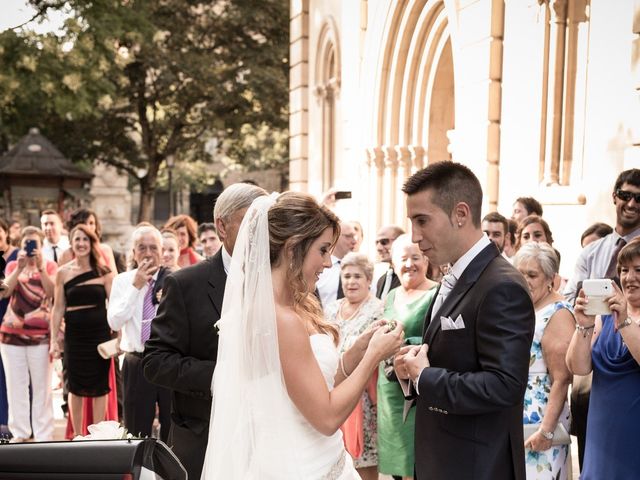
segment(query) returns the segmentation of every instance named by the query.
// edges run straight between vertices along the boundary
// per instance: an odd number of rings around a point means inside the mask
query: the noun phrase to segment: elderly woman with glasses
[[[587,314],[589,300],[581,289],[575,303],[576,327],[566,357],[569,369],[576,375],[586,375],[593,371],[593,376],[587,425],[585,458],[581,476],[582,480],[610,479],[619,480],[637,478],[640,471],[640,457],[637,450],[637,436],[640,428],[640,329],[640,239],[635,239],[622,248],[617,259],[617,270],[623,290],[613,283],[614,294],[606,300],[612,313],[598,316]]]

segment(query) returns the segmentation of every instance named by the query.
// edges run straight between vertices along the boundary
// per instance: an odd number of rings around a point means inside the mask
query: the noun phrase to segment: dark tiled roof
[[[87,179],[93,178],[93,174],[87,172],[76,166],[69,160],[46,138],[41,134],[37,128],[32,128],[16,145],[0,158],[0,174],[6,174],[32,176],[41,176],[64,177]]]

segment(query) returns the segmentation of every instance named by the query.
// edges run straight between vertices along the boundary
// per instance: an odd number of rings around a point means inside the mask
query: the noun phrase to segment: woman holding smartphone
[[[598,315],[588,315],[589,301],[583,289],[579,293],[575,306],[576,326],[566,357],[568,368],[576,375],[586,375],[593,371],[586,436],[584,461],[580,479],[585,480],[596,480],[601,479],[622,480],[637,478],[640,471],[640,457],[637,450],[637,436],[640,429],[640,332],[640,239],[635,239],[627,244],[618,255],[617,270],[623,290],[612,284],[614,294],[606,300],[612,314]]]
[[[8,427],[13,437],[12,442],[20,442],[29,439],[33,433],[35,441],[52,441],[54,427],[51,391],[52,364],[49,355],[50,330],[49,326],[51,301],[54,291],[54,282],[57,266],[55,262],[44,260],[41,251],[44,234],[40,229],[30,226],[23,229],[21,237],[21,249],[16,260],[7,264],[5,281],[7,288],[2,292],[2,296],[11,299],[0,330],[0,351],[6,374],[9,411]],[[29,382],[32,386],[33,396],[30,408],[29,389]]]

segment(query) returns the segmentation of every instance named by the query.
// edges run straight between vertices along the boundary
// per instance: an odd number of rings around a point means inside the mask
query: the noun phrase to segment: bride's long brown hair
[[[340,235],[339,219],[335,214],[325,207],[318,204],[313,197],[307,194],[295,192],[285,192],[278,197],[275,204],[269,209],[270,262],[273,267],[277,267],[286,257],[282,254],[285,249],[291,253],[290,264],[287,270],[287,278],[293,292],[294,304],[294,310],[304,318],[309,320],[310,325],[320,332],[331,335],[336,342],[340,336],[336,327],[325,321],[320,303],[311,287],[304,279],[302,272],[303,263],[312,243],[328,228],[333,228],[332,248]]]

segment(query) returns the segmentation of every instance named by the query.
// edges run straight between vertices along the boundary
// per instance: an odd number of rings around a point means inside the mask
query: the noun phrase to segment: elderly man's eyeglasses
[[[636,201],[635,202],[640,204],[640,193],[636,193],[620,189],[617,189],[615,193],[616,197],[617,197],[623,201],[627,202],[631,200],[632,198]]]
[[[375,240],[376,245],[379,244],[383,246],[387,246],[391,243],[391,239],[387,238],[380,238]]]

